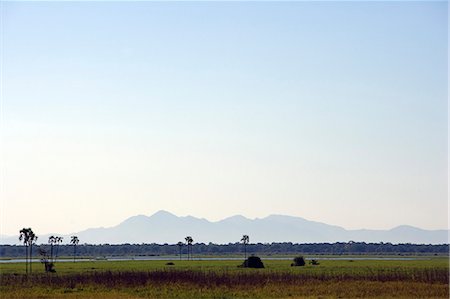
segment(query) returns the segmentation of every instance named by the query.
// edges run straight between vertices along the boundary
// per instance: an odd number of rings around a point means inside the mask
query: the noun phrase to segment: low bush
[[[309,263],[312,265],[319,265],[320,264],[318,260],[316,260],[312,259]]]
[[[264,268],[264,265],[262,261],[259,257],[255,256],[251,255],[253,256],[248,257],[241,266],[241,267],[248,268]]]
[[[305,266],[306,263],[304,257],[302,256],[298,256],[296,257],[295,257],[292,264],[290,265],[293,266]]]

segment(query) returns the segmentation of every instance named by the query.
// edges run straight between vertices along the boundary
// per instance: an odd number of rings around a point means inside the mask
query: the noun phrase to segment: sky
[[[448,8],[446,2],[88,2],[2,2],[1,57],[1,149],[0,234],[16,235],[22,227],[32,227],[37,234],[77,232],[90,227],[113,226],[134,215],[150,215],[162,209],[181,216],[190,215],[214,221],[238,214],[253,218],[276,214],[290,215],[341,226],[348,229],[387,229],[406,224],[428,229],[448,228]]]

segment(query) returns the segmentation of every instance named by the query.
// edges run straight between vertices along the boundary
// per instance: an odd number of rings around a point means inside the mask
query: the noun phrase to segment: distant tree
[[[53,248],[56,242],[56,237],[52,235],[53,236],[49,236],[48,242],[50,245],[50,261],[52,262],[54,261],[53,254]]]
[[[33,231],[29,227],[29,240],[30,256],[30,264],[29,266],[30,270],[30,274],[32,271],[32,258],[33,246],[37,240],[38,238]]]
[[[77,236],[71,236],[71,238],[70,243],[73,244],[74,250],[73,256],[73,260],[75,263],[76,253],[76,248],[79,242],[79,240]]]
[[[25,253],[25,257],[26,263],[25,261],[26,269],[26,273],[28,273],[28,242],[29,236],[28,229],[26,228],[24,228],[20,230],[19,240],[22,241],[25,247],[26,255]]]
[[[51,235],[53,236],[50,236],[48,242],[50,245],[50,258],[52,262],[55,262],[58,255],[58,251],[59,243],[61,243],[63,239],[63,237],[55,236]]]
[[[187,236],[185,239],[186,243],[187,243],[188,251],[188,260],[191,259],[192,259],[192,248],[193,238],[191,236]]]
[[[241,242],[243,242],[244,247],[245,259],[247,258],[246,253],[247,253],[246,248],[247,244],[248,246],[249,240],[249,236],[247,235],[243,235],[242,239],[241,237]]]
[[[182,248],[184,244],[180,241],[180,242],[177,243],[177,245],[179,248],[179,258],[181,261],[182,257]]]
[[[63,238],[63,237],[56,236],[55,238],[56,240],[55,260],[55,262],[58,256],[59,250],[59,246],[61,242],[62,244]]]
[[[31,257],[30,252],[31,252],[30,248],[30,244],[34,244],[32,243],[37,240],[37,238],[31,228],[24,228],[19,231],[20,235],[19,236],[19,240],[22,241],[25,247],[26,255],[25,254],[26,264],[25,262],[26,268],[26,273],[28,274],[30,267],[30,273],[31,271]],[[29,261],[29,257],[30,259],[30,264]]]

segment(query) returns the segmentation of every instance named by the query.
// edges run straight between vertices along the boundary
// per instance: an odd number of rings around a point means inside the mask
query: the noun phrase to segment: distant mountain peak
[[[163,210],[160,210],[150,216],[151,217],[177,217],[177,216],[167,211]]]
[[[423,229],[415,227],[408,225],[402,225],[395,227],[389,230],[392,231],[396,231],[413,230],[418,230],[423,231]]]
[[[272,214],[270,215],[260,219],[263,220],[267,219],[265,220],[271,219],[269,220],[284,221],[296,221],[309,222],[313,222],[317,223],[315,221],[311,221],[303,218],[301,217],[285,215],[277,214]]]
[[[241,215],[233,215],[235,216],[228,217],[220,221],[234,222],[243,221],[251,221],[250,219],[245,217]]]
[[[141,223],[147,221],[149,217],[141,214],[140,215],[132,216],[128,218],[118,225],[118,226],[123,225],[133,225]],[[102,226],[101,228],[103,228]]]

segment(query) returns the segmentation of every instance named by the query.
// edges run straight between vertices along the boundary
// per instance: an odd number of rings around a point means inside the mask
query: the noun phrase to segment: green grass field
[[[45,274],[40,263],[33,263],[33,275],[25,276],[25,265],[21,263],[8,263],[0,264],[0,290],[1,298],[57,298],[61,297],[76,298],[232,298],[344,298],[352,297],[365,298],[449,298],[448,279],[449,263],[448,258],[431,258],[427,260],[387,261],[362,260],[322,260],[318,266],[290,267],[291,261],[275,260],[264,260],[265,269],[248,269],[238,268],[239,261],[185,261],[173,260],[174,266],[166,266],[167,261],[105,261],[61,262],[56,264],[57,273]]]

